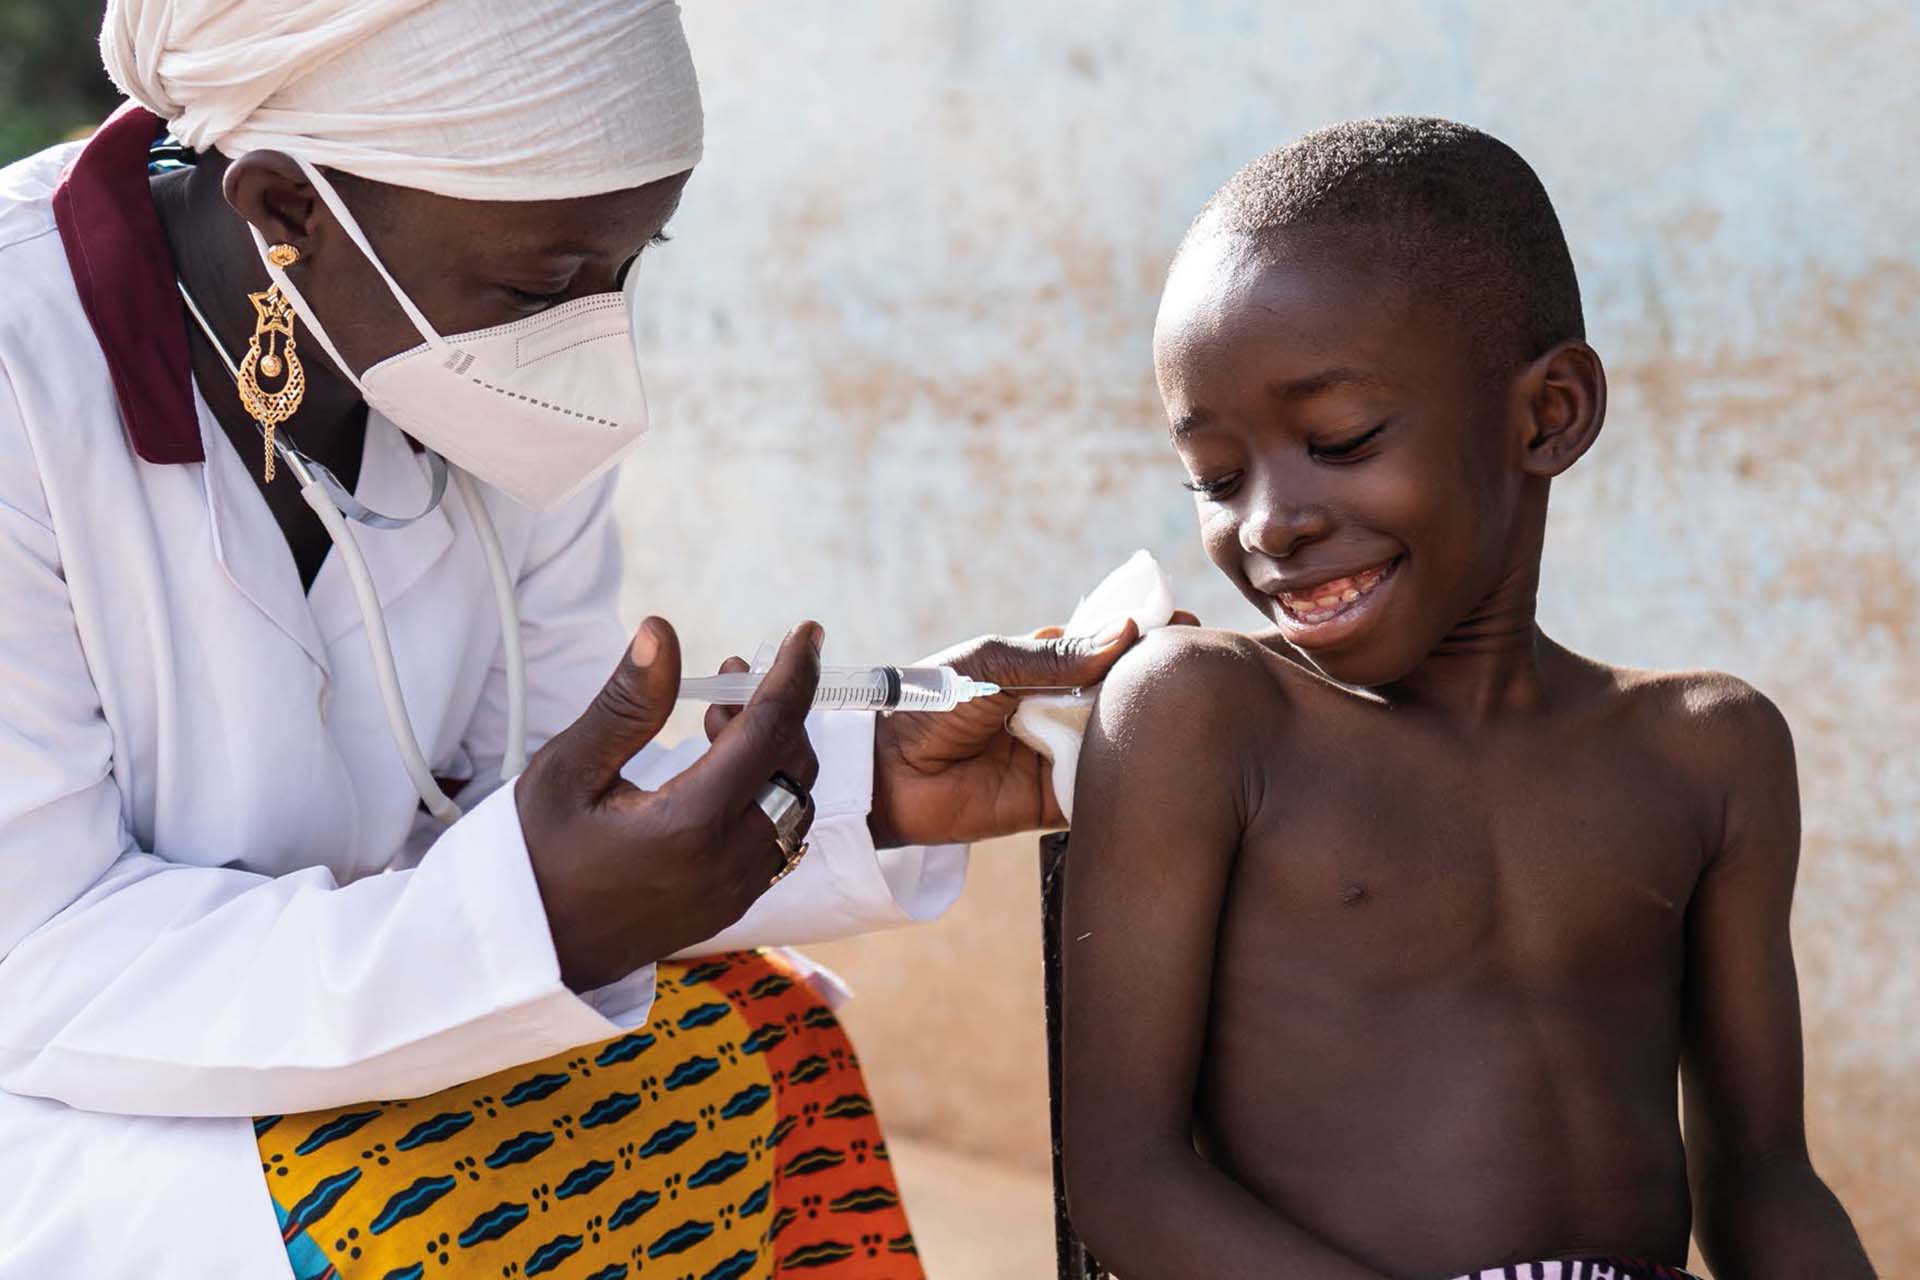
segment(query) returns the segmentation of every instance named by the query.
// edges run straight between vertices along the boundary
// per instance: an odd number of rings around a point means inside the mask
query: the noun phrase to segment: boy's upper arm
[[[1799,1004],[1789,924],[1800,837],[1797,778],[1790,730],[1770,700],[1740,682],[1721,677],[1702,683],[1688,694],[1690,730],[1721,789],[1719,832],[1688,909],[1684,1067],[1689,1158],[1700,1174],[1772,1156],[1804,1156],[1803,1065]]]
[[[1243,689],[1274,685],[1244,646],[1213,637],[1164,633],[1147,639],[1116,668],[1103,687],[1080,761],[1068,872],[1063,950],[1066,976],[1065,1053],[1068,1144],[1075,1152],[1115,1154],[1118,1146],[1169,1141],[1190,1145],[1193,1092],[1206,1030],[1216,929],[1248,805],[1243,746],[1234,738],[1245,726]]]

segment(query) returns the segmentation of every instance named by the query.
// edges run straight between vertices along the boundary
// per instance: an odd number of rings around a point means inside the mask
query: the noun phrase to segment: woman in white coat
[[[0,1277],[621,1276],[918,1275],[856,1061],[802,960],[744,948],[819,940],[936,915],[960,889],[967,840],[1059,822],[1041,761],[1005,734],[1006,697],[940,716],[807,715],[821,633],[796,627],[753,706],[710,718],[711,750],[651,747],[679,686],[679,649],[664,621],[620,633],[610,469],[645,427],[628,308],[642,250],[661,233],[700,150],[700,109],[676,7],[659,0],[112,0],[102,41],[109,68],[133,101],[89,139],[0,172]],[[1130,625],[1094,643],[987,639],[944,655],[964,672],[1016,686],[1094,683],[1135,637]],[[491,582],[505,581],[520,619],[507,646]],[[339,512],[363,520],[358,571]],[[447,458],[463,500],[438,504]]]

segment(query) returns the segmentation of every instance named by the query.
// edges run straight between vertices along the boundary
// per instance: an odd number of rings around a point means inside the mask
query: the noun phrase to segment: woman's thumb
[[[564,755],[567,774],[599,786],[609,786],[627,762],[658,734],[675,707],[681,676],[681,655],[676,633],[666,620],[651,616],[641,624],[622,660],[585,712],[550,745]]]
[[[1140,637],[1139,626],[1128,616],[1109,623],[1094,635],[1057,639],[1051,643],[1061,673],[1058,683],[1088,686],[1104,680],[1109,670]]]

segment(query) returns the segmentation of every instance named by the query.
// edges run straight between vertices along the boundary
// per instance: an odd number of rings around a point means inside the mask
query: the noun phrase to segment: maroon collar
[[[101,126],[62,174],[52,198],[52,208],[83,309],[100,344],[135,453],[149,463],[201,462],[204,456],[192,394],[190,354],[182,305],[176,289],[171,254],[152,202],[147,173],[148,151],[161,124],[159,116],[128,102]]]

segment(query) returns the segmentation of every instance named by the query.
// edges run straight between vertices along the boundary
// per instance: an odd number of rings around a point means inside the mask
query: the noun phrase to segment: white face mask
[[[630,267],[623,291],[583,297],[518,321],[478,331],[442,337],[389,274],[330,182],[307,161],[297,160],[320,196],[371,263],[423,339],[422,344],[381,361],[356,376],[284,270],[266,261],[266,240],[250,227],[269,273],[337,367],[360,391],[369,405],[417,441],[523,505],[538,511],[559,505],[620,460],[637,445],[649,422],[632,322],[638,269]]]

